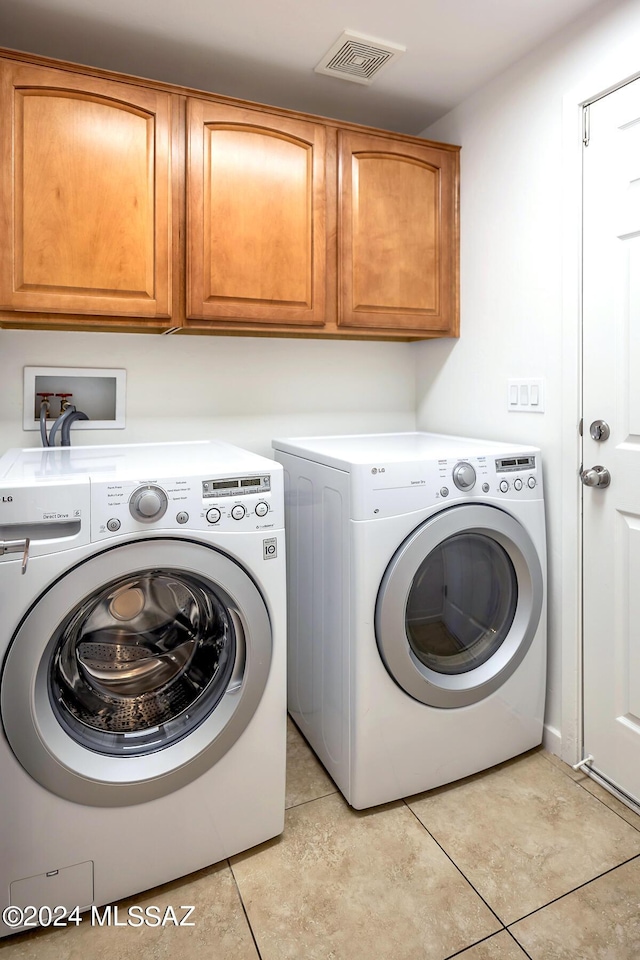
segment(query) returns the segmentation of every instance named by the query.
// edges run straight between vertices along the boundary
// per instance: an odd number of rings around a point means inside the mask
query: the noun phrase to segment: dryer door
[[[418,527],[393,556],[381,583],[376,606],[376,636],[381,656],[392,678],[411,696],[426,704],[444,708],[457,707],[477,702],[497,690],[521,663],[537,631],[543,603],[544,580],[540,559],[528,532],[513,516],[497,508],[475,504],[455,506],[442,512]]]
[[[14,754],[33,778],[58,795],[83,804],[116,805],[147,801],[175,790],[199,776],[230,749],[251,720],[264,691],[271,662],[271,630],[266,606],[253,580],[234,560],[217,550],[186,540],[150,539],[118,546],[93,556],[69,571],[38,599],[14,636],[3,671],[1,707],[4,726]]]

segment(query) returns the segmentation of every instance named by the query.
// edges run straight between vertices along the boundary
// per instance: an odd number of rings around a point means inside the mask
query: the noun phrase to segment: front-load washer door
[[[540,558],[527,531],[514,517],[500,509],[485,505],[467,504],[447,508],[417,528],[398,549],[385,572],[378,595],[375,620],[378,647],[387,670],[400,687],[417,700],[437,707],[450,708],[471,704],[484,698],[499,688],[522,661],[536,634],[542,610],[544,582]]]
[[[271,630],[267,608],[253,580],[240,565],[220,551],[187,540],[149,539],[115,547],[93,556],[69,571],[37,600],[12,640],[2,676],[1,709],[6,735],[17,758],[31,776],[53,792],[81,804],[116,805],[146,801],[175,790],[199,776],[231,748],[251,720],[264,691],[271,662]]]

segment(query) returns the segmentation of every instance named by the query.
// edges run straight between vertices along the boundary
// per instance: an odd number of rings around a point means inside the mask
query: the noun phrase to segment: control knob
[[[473,466],[467,462],[460,462],[453,468],[453,480],[457,488],[463,491],[471,490],[475,484],[476,480],[476,472]]]
[[[152,522],[161,518],[165,514],[168,504],[166,493],[161,487],[151,484],[138,487],[131,496],[129,503],[129,510],[134,519],[144,522]]]

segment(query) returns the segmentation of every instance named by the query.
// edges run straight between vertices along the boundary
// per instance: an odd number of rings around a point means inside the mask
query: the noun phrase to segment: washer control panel
[[[141,530],[176,531],[231,531],[235,532],[265,530],[282,527],[282,473],[275,464],[273,473],[187,478],[142,477],[130,480],[96,481],[92,479],[91,492],[92,540],[100,540]]]

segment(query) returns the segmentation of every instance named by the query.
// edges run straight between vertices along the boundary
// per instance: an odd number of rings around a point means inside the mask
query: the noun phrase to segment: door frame
[[[582,292],[583,184],[583,110],[585,106],[640,76],[637,52],[629,47],[612,51],[611,56],[585,75],[579,83],[564,95],[562,107],[562,284],[562,433],[561,440],[562,462],[561,492],[563,524],[561,532],[561,576],[564,597],[559,604],[561,615],[558,636],[575,639],[562,644],[561,661],[561,731],[545,728],[545,745],[570,765],[583,760],[583,651],[582,586],[583,555],[582,550],[582,489],[577,478],[582,455],[582,441],[578,431],[583,408],[582,359],[583,331]]]

